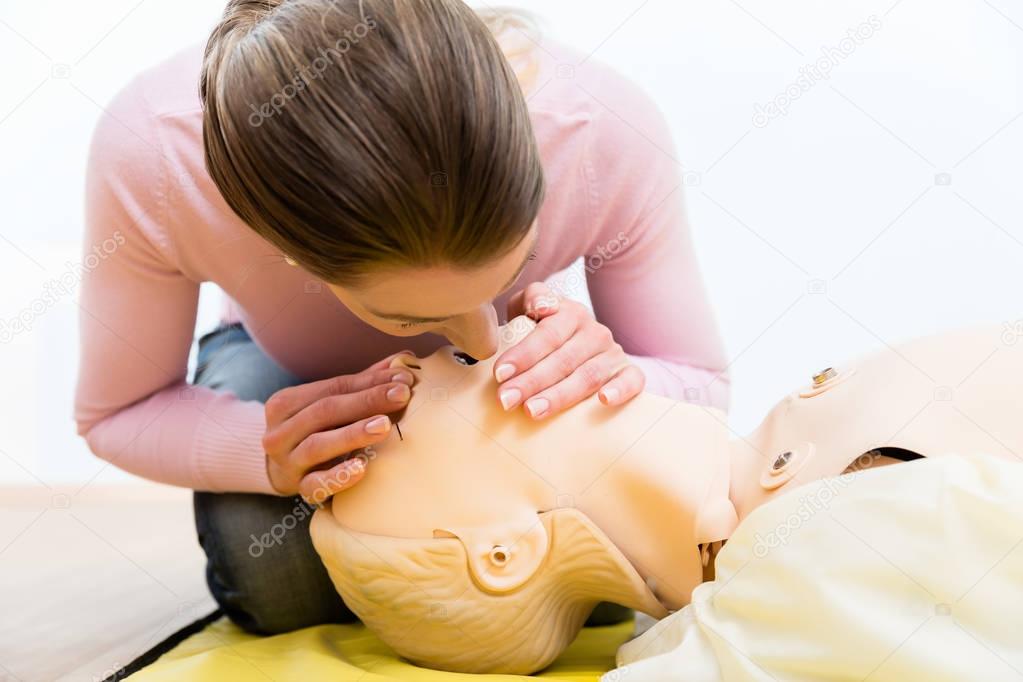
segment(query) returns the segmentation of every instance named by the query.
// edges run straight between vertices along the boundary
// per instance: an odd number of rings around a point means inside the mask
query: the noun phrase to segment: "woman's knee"
[[[313,509],[299,498],[278,498],[263,495],[203,493],[197,492],[195,496],[195,513],[199,540],[207,556],[207,583],[212,594],[227,616],[244,629],[261,634],[276,634],[323,623],[350,622],[356,619],[339,597],[311,543],[308,531],[308,523]]]

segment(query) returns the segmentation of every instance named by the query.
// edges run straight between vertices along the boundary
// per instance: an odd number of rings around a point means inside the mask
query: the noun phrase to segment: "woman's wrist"
[[[232,394],[224,394],[205,406],[196,429],[192,455],[197,489],[213,491],[248,492],[276,495],[282,495],[272,484],[262,443],[265,426],[262,404],[257,401],[240,401]]]

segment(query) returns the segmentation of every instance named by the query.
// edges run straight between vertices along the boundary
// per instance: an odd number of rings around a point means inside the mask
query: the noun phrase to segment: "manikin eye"
[[[464,365],[469,366],[476,364],[478,361],[474,358],[467,354],[461,351],[455,351],[453,354],[454,358],[460,363]]]

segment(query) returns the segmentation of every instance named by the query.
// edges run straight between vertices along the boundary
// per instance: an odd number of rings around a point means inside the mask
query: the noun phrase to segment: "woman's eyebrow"
[[[503,292],[512,286],[522,273],[533,258],[533,256],[539,241],[539,234],[537,234],[526,256],[514,274],[505,285],[501,288],[501,292]]]

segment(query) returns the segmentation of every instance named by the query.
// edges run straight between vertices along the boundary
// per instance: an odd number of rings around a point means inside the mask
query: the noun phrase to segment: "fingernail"
[[[349,459],[347,466],[350,471],[357,474],[363,472],[365,468],[365,463],[360,457],[356,457],[350,460]]]
[[[515,373],[515,368],[513,365],[505,363],[500,365],[496,368],[495,375],[496,380],[500,383],[512,377]]]
[[[367,422],[365,428],[367,432],[374,434],[379,434],[386,433],[390,428],[391,423],[389,418],[385,416],[378,416]]]
[[[414,379],[410,372],[402,372],[396,374],[391,377],[391,381],[395,382],[399,382],[411,386],[414,381]]]
[[[519,389],[512,388],[500,392],[499,397],[502,405],[505,410],[508,410],[514,407],[520,402],[522,395]]]
[[[548,399],[540,397],[542,398],[534,398],[526,402],[525,407],[531,417],[538,418],[546,414],[550,407],[550,403]]]
[[[402,383],[389,389],[386,394],[387,398],[393,402],[404,403],[410,398],[410,390],[408,385]]]
[[[533,317],[543,312],[552,311],[556,310],[558,306],[558,299],[552,296],[550,297],[540,297],[530,304],[527,310],[527,315]]]
[[[603,389],[599,394],[603,402],[608,405],[612,405],[618,402],[620,395],[620,391],[616,388],[611,388]]]

